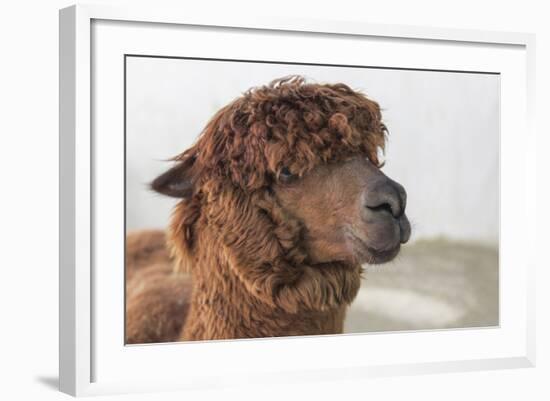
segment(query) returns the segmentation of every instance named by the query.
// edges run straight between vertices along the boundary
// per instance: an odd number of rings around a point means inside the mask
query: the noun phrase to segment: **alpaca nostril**
[[[366,196],[365,203],[365,207],[373,211],[377,212],[388,211],[393,217],[398,218],[404,214],[404,199],[399,188],[389,185],[385,185],[384,187],[372,192]]]
[[[404,215],[405,211],[407,194],[403,186],[380,172],[378,170],[373,178],[367,179],[365,191],[363,194],[363,205],[368,209],[375,212],[389,212],[393,217],[397,219]]]
[[[376,206],[365,206],[369,209],[373,211],[386,211],[393,215],[395,215],[393,210],[390,204],[386,203],[381,204]]]

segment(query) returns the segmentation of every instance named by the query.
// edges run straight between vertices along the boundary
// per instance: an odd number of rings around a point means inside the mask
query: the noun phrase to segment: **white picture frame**
[[[535,364],[534,307],[535,180],[535,135],[532,125],[534,74],[534,35],[528,34],[382,25],[354,22],[303,20],[267,18],[217,19],[204,15],[187,15],[184,7],[170,12],[153,8],[113,8],[106,6],[79,5],[60,10],[60,386],[60,390],[73,395],[85,395],[204,388],[252,383],[286,383],[301,380],[322,380],[451,371],[529,367]],[[393,67],[481,71],[502,73],[501,172],[501,324],[498,328],[396,333],[168,344],[128,347],[118,335],[123,325],[121,320],[122,274],[120,247],[107,250],[100,245],[104,239],[123,241],[118,229],[106,231],[102,220],[121,222],[124,203],[116,196],[107,206],[95,195],[101,191],[94,177],[109,169],[112,180],[107,185],[117,186],[123,169],[123,157],[120,153],[123,113],[122,61],[124,54],[134,53],[186,55],[176,40],[165,39],[187,34],[190,28],[200,41],[193,51],[207,53],[218,46],[219,35],[238,34],[245,42],[261,32],[263,41],[280,40],[329,41],[336,38],[343,44],[340,58],[346,57],[345,41],[368,42],[375,56],[373,63]],[[98,130],[112,132],[112,142],[96,142],[93,135]],[[120,270],[98,275],[95,269],[104,268],[106,259]],[[187,363],[177,374],[169,374],[183,354]],[[223,57],[241,59],[245,54],[228,56],[233,49],[224,42]],[[382,40],[385,48],[397,45],[400,51],[376,50]],[[285,56],[274,54],[281,49],[267,46],[274,60]],[[521,141],[512,141],[510,135],[521,131]],[[408,57],[408,48],[415,48],[415,58]],[[114,305],[112,314],[104,312],[106,305]],[[367,358],[359,352],[344,352],[358,349],[366,350]],[[95,291],[102,291],[101,301],[94,297]],[[522,182],[522,191],[517,191],[517,182]],[[220,361],[214,366],[203,361]],[[289,45],[287,57],[294,57]]]

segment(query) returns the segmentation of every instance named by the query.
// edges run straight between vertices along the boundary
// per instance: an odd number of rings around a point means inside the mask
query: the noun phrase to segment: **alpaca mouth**
[[[360,264],[371,264],[373,265],[386,263],[394,259],[400,251],[400,241],[393,247],[381,249],[377,249],[370,246],[364,240],[353,233],[350,232],[349,238],[352,240],[355,257]]]

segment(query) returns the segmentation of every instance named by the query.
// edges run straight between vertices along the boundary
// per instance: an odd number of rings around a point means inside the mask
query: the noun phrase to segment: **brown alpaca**
[[[154,181],[151,187],[158,192],[181,199],[174,210],[167,238],[167,253],[162,233],[144,232],[129,236],[127,250],[127,300],[126,339],[128,343],[244,338],[341,333],[347,307],[355,297],[359,288],[363,263],[383,263],[395,257],[410,235],[410,226],[405,214],[406,195],[402,186],[385,176],[379,169],[378,152],[384,148],[386,130],[377,103],[343,84],[327,85],[305,83],[301,77],[290,77],[249,91],[219,111],[207,125],[195,145],[175,158],[176,165]]]

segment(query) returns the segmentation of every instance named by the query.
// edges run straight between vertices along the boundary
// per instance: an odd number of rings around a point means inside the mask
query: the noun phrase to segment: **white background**
[[[496,75],[446,72],[268,64],[158,58],[128,57],[127,62],[126,199],[126,230],[167,227],[174,200],[154,193],[147,184],[172,164],[164,161],[192,145],[203,128],[216,111],[251,87],[266,84],[276,78],[299,74],[313,82],[344,83],[366,94],[381,105],[384,120],[390,131],[387,144],[385,173],[402,184],[408,191],[407,214],[414,227],[412,240],[442,236],[452,240],[480,241],[496,245],[498,241],[499,215],[499,129],[500,77]]]
[[[57,155],[57,8],[67,6],[69,1],[30,1],[2,5],[1,43],[3,55],[0,65],[1,111],[1,167],[3,188],[0,215],[4,278],[0,282],[0,304],[2,308],[2,324],[0,328],[0,378],[7,399],[54,399],[68,397],[54,392],[57,373],[57,218]],[[431,399],[462,400],[487,398],[496,399],[547,399],[549,395],[547,380],[550,375],[549,316],[545,308],[550,302],[546,284],[550,279],[550,274],[542,262],[545,249],[546,226],[550,223],[548,213],[541,205],[549,205],[549,191],[541,185],[549,180],[550,160],[541,153],[550,148],[549,125],[545,118],[549,105],[548,89],[549,79],[541,71],[550,71],[550,31],[542,2],[524,1],[520,5],[494,1],[483,2],[468,0],[453,3],[422,0],[415,1],[357,2],[346,1],[303,4],[293,1],[278,0],[271,9],[266,2],[256,2],[256,13],[334,19],[362,19],[371,22],[536,32],[538,36],[537,91],[539,168],[538,179],[538,244],[539,254],[537,302],[538,366],[533,369],[374,379],[362,382],[332,382],[296,385],[291,388],[256,388],[207,392],[208,399],[257,399],[258,395],[267,400],[292,399],[331,399],[375,397],[379,399]],[[199,7],[223,14],[245,12],[236,7],[244,1],[221,2],[214,7],[206,1]],[[192,398],[197,395],[168,394],[164,395],[132,395],[124,398],[138,400]],[[522,139],[518,132],[518,147]]]

